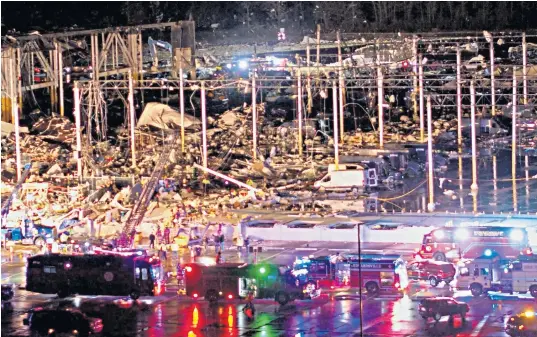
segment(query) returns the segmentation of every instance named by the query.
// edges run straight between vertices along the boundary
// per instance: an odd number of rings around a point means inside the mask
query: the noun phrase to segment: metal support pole
[[[82,156],[81,125],[81,121],[80,98],[80,90],[78,86],[78,80],[74,84],[73,92],[74,100],[74,113],[76,129],[76,150],[77,168],[78,178],[81,179],[82,177]]]
[[[472,154],[472,180],[471,191],[478,191],[477,176],[477,159],[476,136],[476,119],[475,121],[476,107],[474,81],[472,80],[470,85],[471,103],[471,132]]]
[[[524,168],[525,170],[525,177],[526,185],[525,183],[526,201],[526,206],[529,207],[530,201],[530,187],[529,164],[529,156],[527,155],[526,154],[524,158],[525,160]]]
[[[384,124],[383,105],[384,101],[383,96],[384,96],[383,89],[383,75],[382,70],[380,66],[378,66],[377,69],[377,74],[378,80],[377,78],[378,92],[378,105],[379,137],[379,147],[383,149],[384,143]]]
[[[202,145],[203,167],[207,169],[207,120],[206,111],[205,82],[201,81],[201,108],[202,130]]]
[[[362,289],[363,285],[361,253],[361,237],[360,224],[357,225],[358,229],[358,261],[359,259],[358,268],[358,278],[360,283],[359,286],[359,305],[360,309],[359,311],[360,315],[359,319],[360,329],[360,337],[363,337],[363,329],[364,331],[363,322],[363,304],[362,299],[363,291]]]
[[[19,107],[15,100],[12,100],[12,114],[16,117],[14,118],[15,134],[16,159],[17,176],[17,180],[19,180],[21,175],[23,164],[22,166],[21,157],[21,151],[20,130],[20,126],[19,121],[20,117],[19,112]]]
[[[419,62],[418,60],[419,68],[419,100],[420,122],[420,142],[424,142],[424,126],[425,122],[424,117],[424,104],[423,83],[423,73],[422,56],[420,53],[418,56]]]
[[[462,157],[459,153],[458,159],[459,187],[459,192],[460,208],[463,209],[464,209],[464,198],[462,192],[463,194],[463,162]]]
[[[457,137],[458,151],[460,155],[462,151],[462,91],[461,86],[462,82],[461,73],[461,53],[459,45],[457,43],[457,57],[456,76],[457,98],[456,97],[457,111]]]
[[[303,155],[303,132],[302,127],[303,129],[302,120],[302,85],[301,72],[299,68],[298,70],[297,83],[297,107],[298,129],[298,147],[299,155]]]
[[[495,205],[497,202],[497,159],[496,155],[494,155],[492,156],[493,164],[492,162],[493,168],[493,198]]]
[[[339,143],[338,127],[337,98],[337,85],[335,80],[333,80],[333,96],[332,94],[333,100],[333,140],[334,144],[335,160],[335,169],[339,171],[339,146],[338,141]]]
[[[413,66],[413,91],[412,95],[413,111],[413,119],[416,123],[419,119],[417,107],[417,102],[416,97],[418,93],[418,75],[417,77],[418,72],[417,61],[418,63],[417,42],[417,38],[414,34],[413,39],[413,61],[414,59]]]
[[[491,83],[491,112],[493,117],[496,113],[495,108],[496,108],[496,104],[495,85],[494,64],[494,42],[492,38],[491,37],[491,42],[489,43],[490,55],[490,63]]]
[[[20,141],[20,129],[19,118],[20,120],[19,109],[15,93],[16,91],[14,77],[14,69],[17,64],[15,61],[16,55],[15,49],[12,48],[10,53],[9,64],[9,98],[11,102],[11,111],[15,129],[15,140],[16,162],[17,180],[19,180],[22,172],[21,154]]]
[[[179,70],[179,102],[180,106],[181,122],[181,150],[184,155],[185,152],[185,137],[184,116],[185,112],[184,91],[184,76],[183,72],[182,61],[181,62],[181,66]]]
[[[19,113],[22,114],[23,99],[22,92],[22,84],[21,63],[21,49],[17,47],[17,60],[16,64],[17,64],[16,68],[17,80],[17,92],[19,108]]]
[[[337,35],[338,61],[339,86],[339,111],[340,115],[339,118],[340,130],[339,128],[340,134],[340,140],[343,145],[344,141],[344,107],[343,92],[345,84],[343,77],[343,66],[341,48],[341,44],[340,33],[338,30]]]
[[[320,24],[317,25],[316,48],[317,53],[316,56],[316,62],[318,66],[320,63],[320,34],[321,28]]]
[[[429,202],[427,206],[428,212],[434,212],[435,208],[434,197],[434,172],[433,165],[434,167],[433,156],[433,151],[432,146],[433,148],[432,138],[433,134],[432,121],[432,116],[431,97],[427,95],[427,117],[428,137],[427,142],[428,140],[428,186]]]
[[[516,176],[516,168],[517,146],[517,90],[516,69],[517,68],[513,67],[513,76],[512,109],[512,149],[511,147],[512,155],[512,172],[513,194],[513,199],[514,211],[517,211],[517,207]]]
[[[253,126],[252,130],[253,134],[253,149],[252,147],[253,155],[253,160],[257,159],[257,109],[256,102],[257,98],[256,89],[256,73],[254,69],[252,77],[252,122]]]
[[[51,87],[49,87],[51,104],[51,112],[56,112],[57,106],[56,95],[56,91],[57,87],[56,84],[56,80],[52,79],[53,83]],[[56,71],[55,66],[55,61],[54,63],[55,57],[55,49],[49,51],[49,59],[51,60],[50,65],[52,69],[53,74],[49,74],[50,76],[54,76]]]
[[[134,104],[134,99],[133,78],[132,69],[130,69],[128,73],[129,79],[129,90],[128,97],[129,105],[130,127],[131,148],[131,152],[132,166],[136,168],[136,152],[135,129],[135,122],[136,116]]]
[[[311,73],[310,50],[310,46],[308,42],[307,47],[307,85],[306,83],[307,89],[307,98],[308,96],[307,105],[307,113],[308,117],[311,115],[312,111],[312,98],[311,77]]]
[[[516,128],[517,120],[517,90],[516,73],[516,69],[517,68],[513,67],[513,113],[511,119],[511,163],[512,165],[511,170],[513,173],[513,177],[515,177],[516,169],[516,160],[517,148],[516,144],[517,140],[517,126]]]
[[[64,93],[63,80],[64,82],[63,75],[63,57],[62,50],[60,45],[59,44],[57,48],[58,52],[58,62],[59,90],[59,94],[60,114],[62,116],[64,116]]]
[[[523,67],[523,99],[524,105],[528,105],[528,101],[527,94],[528,96],[527,83],[527,50],[526,33],[523,33],[522,40],[522,53],[523,53],[522,57]]]

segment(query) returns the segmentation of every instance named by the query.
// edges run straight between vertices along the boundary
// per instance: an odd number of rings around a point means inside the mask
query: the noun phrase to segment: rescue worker
[[[255,298],[256,287],[254,283],[253,282],[249,284],[248,289],[248,294],[246,298],[247,304],[243,307],[242,311],[246,314],[249,319],[252,319],[255,314],[255,308],[253,302],[254,296]]]
[[[151,233],[149,237],[150,243],[149,247],[152,249],[156,248],[155,247],[155,241],[156,237],[154,233]]]

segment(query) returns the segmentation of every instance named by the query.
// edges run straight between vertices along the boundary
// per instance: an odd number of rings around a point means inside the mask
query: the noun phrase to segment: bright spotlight
[[[461,240],[465,240],[469,238],[469,234],[468,230],[467,230],[463,228],[460,228],[455,231],[455,235],[456,239]]]
[[[239,62],[239,68],[242,69],[243,69],[243,70],[248,68],[248,62],[246,61],[242,60],[240,61]]]
[[[492,256],[492,251],[490,249],[486,249],[484,253],[484,255],[488,257]]]
[[[515,229],[510,232],[510,239],[514,241],[522,241],[524,237],[522,230],[518,229]]]

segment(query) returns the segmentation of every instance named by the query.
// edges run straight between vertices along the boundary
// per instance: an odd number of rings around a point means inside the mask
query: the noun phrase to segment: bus
[[[516,258],[520,255],[531,255],[532,251],[529,244],[527,231],[523,228],[509,227],[477,226],[469,227],[445,227],[436,229],[425,235],[420,249],[416,256],[425,259],[433,259],[439,261],[458,260],[463,258],[470,259],[474,259],[484,255],[497,255],[503,258]]]
[[[282,306],[290,301],[317,298],[320,294],[320,290],[298,284],[287,271],[275,265],[269,264],[249,264],[227,263],[208,266],[196,263],[191,263],[183,266],[184,274],[184,285],[186,295],[195,299],[202,297],[211,302],[215,302],[221,299],[231,299],[246,298],[252,290],[255,298],[272,298]]]
[[[160,260],[156,257],[108,255],[69,255],[52,254],[48,255],[39,255],[28,258],[26,274],[26,290],[39,293],[50,294],[57,294],[61,298],[74,294],[85,295],[100,295],[129,296],[133,299],[137,299],[141,295],[148,295],[153,296],[160,295],[164,289]]]
[[[294,263],[293,274],[299,279],[301,284],[313,283],[319,288],[328,287],[332,288],[341,287],[362,287],[371,295],[376,295],[382,293],[391,293],[401,291],[407,288],[408,284],[408,277],[405,262],[400,255],[364,254],[359,256],[355,254],[342,256],[328,256],[312,258],[305,258],[299,259]]]

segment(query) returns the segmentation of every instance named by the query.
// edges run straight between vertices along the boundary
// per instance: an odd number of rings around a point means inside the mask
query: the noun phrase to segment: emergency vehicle
[[[211,302],[215,302],[219,299],[225,299],[246,298],[250,292],[254,292],[254,298],[272,298],[282,306],[290,301],[317,298],[321,292],[310,285],[306,286],[298,284],[286,270],[281,269],[277,266],[269,264],[259,264],[251,265],[247,264],[229,263],[208,266],[196,263],[183,265],[185,294],[195,299],[202,297]]]
[[[141,295],[158,295],[164,290],[160,259],[156,257],[146,257],[135,255],[116,255],[112,254],[102,255],[69,255],[51,254],[49,255],[39,255],[28,258],[26,273],[26,290],[39,293],[50,294],[56,294],[60,297],[65,297],[72,294],[87,295],[112,295],[119,296],[128,295],[135,300]]]
[[[398,255],[365,254],[367,255],[349,255],[341,256],[337,255],[312,258],[303,258],[295,261],[292,274],[299,280],[301,284],[314,284],[317,288],[327,287],[331,288],[342,287],[364,287],[368,293],[372,295],[403,290],[408,287],[408,276],[405,261]]]
[[[476,259],[459,261],[458,266],[458,272],[456,278],[456,289],[470,289],[473,296],[479,296],[485,292],[490,291],[525,293],[529,291],[533,298],[537,298],[537,257],[533,256],[522,256],[518,259],[510,261],[505,260],[501,260],[499,256],[491,254],[487,254]]]
[[[463,258],[472,259],[478,258],[489,251],[503,258],[517,258],[520,254],[531,255],[532,251],[529,245],[527,232],[524,228],[508,227],[476,226],[470,227],[445,227],[434,230],[424,236],[421,247],[416,256],[425,259],[433,259],[439,261],[458,260]]]

